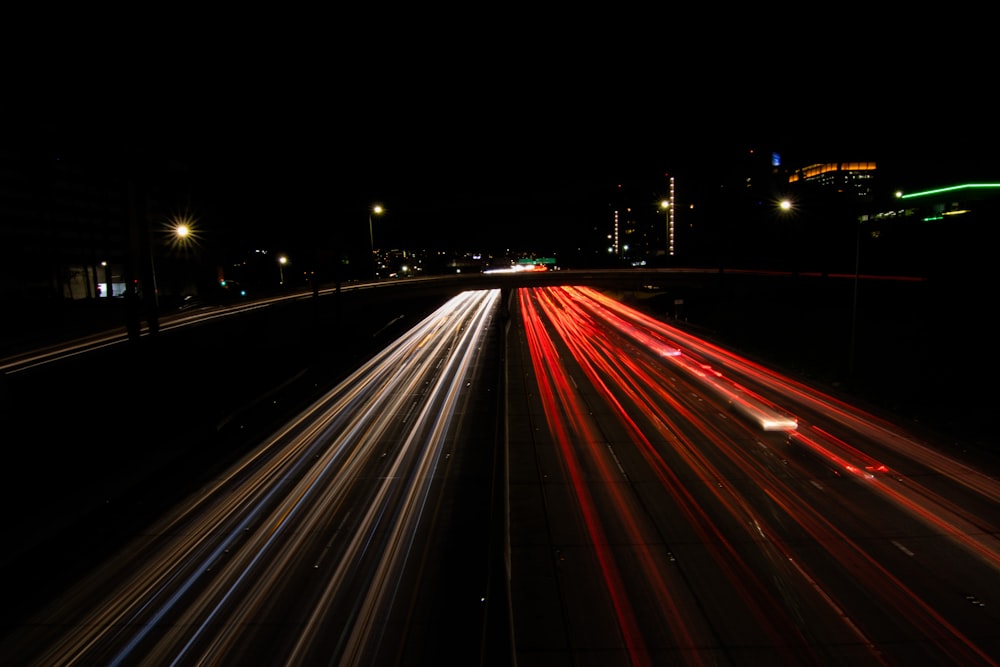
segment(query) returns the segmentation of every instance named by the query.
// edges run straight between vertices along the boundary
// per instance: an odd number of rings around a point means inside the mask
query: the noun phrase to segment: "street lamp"
[[[278,257],[279,271],[280,280],[279,284],[282,285],[284,284],[284,280],[283,271],[284,266],[288,261],[286,256],[282,255]]]
[[[798,255],[799,249],[798,229],[795,224],[787,225],[787,229],[783,227],[782,237],[783,241],[779,251],[782,256],[782,260],[788,261],[788,266],[793,276],[798,275],[799,259]],[[781,219],[792,219],[796,212],[796,202],[788,197],[783,197],[774,203]],[[787,259],[785,254],[791,254]]]
[[[186,214],[171,217],[162,229],[166,238],[166,242],[172,250],[186,252],[200,245],[200,236],[197,218]]]
[[[147,316],[147,324],[151,335],[156,335],[159,330],[158,310],[159,306],[159,291],[157,281],[156,261],[155,257],[157,253],[154,248],[154,233],[147,224],[146,231],[148,246],[148,264],[150,293],[147,294],[146,285],[143,285],[143,300],[146,306]],[[172,247],[182,247],[191,242],[195,242],[196,236],[190,224],[180,221],[172,221],[174,225],[166,227],[163,231],[167,232],[166,240],[157,237],[157,245],[167,244]]]
[[[184,247],[189,242],[194,242],[195,235],[191,225],[184,222],[178,222],[172,226],[169,226],[164,230],[167,234],[165,243],[172,248]],[[155,259],[155,252],[153,246],[153,238],[151,235],[149,240],[150,250],[150,262],[151,277],[153,292],[153,301],[154,305],[158,306],[158,290]],[[165,242],[161,239],[157,244],[162,246]]]
[[[373,234],[372,215],[380,215],[385,211],[381,205],[376,204],[372,208],[368,215],[370,238],[371,259],[373,280],[377,280],[377,268],[375,256]]]

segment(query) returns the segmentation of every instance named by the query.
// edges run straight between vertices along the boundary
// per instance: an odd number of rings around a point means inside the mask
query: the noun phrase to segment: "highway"
[[[1000,542],[997,535],[1000,484],[995,477],[950,459],[896,426],[584,288],[519,289],[517,325],[510,345],[509,471],[512,614],[519,665],[771,665],[991,665],[1000,658]]]
[[[148,526],[0,640],[0,663],[17,665],[310,664],[369,665],[468,664],[493,665],[996,665],[1000,659],[1000,487],[995,470],[978,468],[904,428],[584,286],[540,285],[460,291],[396,338]],[[29,379],[52,359],[68,360],[54,350],[9,360],[8,371]]]
[[[475,423],[476,402],[495,401],[496,386],[483,387],[483,357],[495,355],[489,343],[501,290],[462,292],[394,342],[222,474],[159,520],[119,553],[41,613],[18,638],[13,656],[4,650],[4,664],[74,665],[321,664],[398,664],[401,653],[413,665],[429,643],[438,657],[458,650],[462,662],[478,660],[489,584],[488,520],[490,485],[478,483],[475,491],[462,499],[467,504],[486,494],[482,526],[462,535],[463,559],[479,565],[440,574],[438,568],[452,562],[453,537],[436,538],[452,510],[446,495],[462,479],[465,463],[483,457],[492,464],[492,438],[481,451],[465,451],[482,439],[468,429]],[[471,622],[471,632],[462,624],[445,626],[448,644],[433,644],[434,631],[418,631],[456,612]],[[439,582],[447,576],[449,593],[424,584]],[[444,604],[461,606],[444,615],[439,608]]]

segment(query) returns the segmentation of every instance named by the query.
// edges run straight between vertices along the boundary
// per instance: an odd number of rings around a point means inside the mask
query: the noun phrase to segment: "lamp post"
[[[172,248],[181,247],[194,238],[194,234],[190,225],[181,222],[173,225],[172,227],[168,226],[164,231],[168,232],[165,242],[161,237],[157,244],[162,246],[164,243]],[[150,263],[154,305],[158,307],[158,290],[156,269],[155,262],[154,240],[152,234],[149,239],[150,243]]]
[[[372,274],[373,280],[377,280],[377,266],[375,256],[373,234],[373,226],[372,219],[373,215],[380,215],[385,211],[381,205],[375,204],[369,212],[368,220],[369,224],[371,257],[372,269]]]
[[[144,285],[143,294],[143,299],[146,305],[147,316],[147,325],[151,335],[157,335],[159,328],[158,310],[159,306],[159,291],[158,287],[154,243],[154,233],[147,225],[149,285],[151,293],[147,294]],[[175,247],[194,241],[195,235],[190,225],[183,222],[176,222],[162,231],[168,232],[165,240],[159,234],[155,235],[158,245],[166,244]]]
[[[793,276],[797,276],[799,261],[797,256],[798,248],[797,229],[793,223],[785,232],[789,240],[782,244],[780,252],[784,254],[790,246],[791,250],[791,256],[789,260],[789,268]],[[781,217],[786,218],[791,218],[795,207],[795,202],[788,197],[784,197],[777,202],[777,208]]]
[[[196,219],[188,215],[179,215],[171,218],[164,228],[163,238],[169,250],[169,255],[174,258],[173,265],[174,280],[190,278],[190,260],[200,247],[200,231]],[[182,265],[177,262],[179,258],[186,262]]]
[[[288,260],[285,255],[278,256],[279,274],[280,279],[279,284],[283,286],[284,280],[283,269]]]

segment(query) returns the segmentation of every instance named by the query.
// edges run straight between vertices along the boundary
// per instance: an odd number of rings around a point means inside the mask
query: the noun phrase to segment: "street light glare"
[[[160,241],[174,250],[191,250],[200,245],[198,220],[190,215],[174,215],[166,221],[161,230],[166,236]]]

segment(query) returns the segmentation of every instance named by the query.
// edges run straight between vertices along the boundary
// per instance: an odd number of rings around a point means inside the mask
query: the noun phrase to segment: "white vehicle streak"
[[[641,329],[623,311],[615,312],[620,306],[595,291],[578,288],[568,287],[564,290],[572,294],[581,294],[574,299],[583,310],[611,325],[641,346],[655,352],[673,364],[680,370],[699,380],[701,384],[728,402],[732,408],[747,417],[765,431],[793,431],[797,429],[797,421],[792,417],[760,396],[739,385],[719,372],[684,355],[682,349],[672,341],[649,333],[660,330],[650,327],[649,322],[640,320]]]
[[[79,601],[110,585],[102,604],[70,611],[56,607],[44,613],[42,622],[63,625],[65,633],[51,642],[41,664],[200,664],[221,662],[267,621],[271,600],[292,576],[317,591],[286,657],[285,664],[310,664],[330,634],[316,631],[320,626],[344,628],[337,649],[340,664],[367,664],[379,649],[378,640],[421,521],[444,444],[462,416],[460,406],[501,293],[498,289],[463,292],[404,335],[290,422],[231,469],[139,539],[103,571],[79,586]]]

